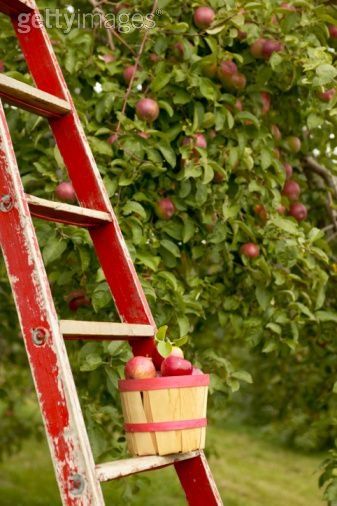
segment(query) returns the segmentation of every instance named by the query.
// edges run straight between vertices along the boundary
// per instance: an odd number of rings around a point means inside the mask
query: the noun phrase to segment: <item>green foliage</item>
[[[294,1],[295,11],[284,10],[276,0],[246,2],[211,0],[210,4],[216,11],[216,22],[202,34],[193,24],[193,3],[162,0],[155,18],[156,26],[150,30],[123,116],[121,112],[127,87],[122,76],[124,68],[133,63],[145,31],[135,30],[114,39],[115,49],[108,47],[106,31],[85,29],[74,25],[68,34],[54,27],[50,30],[54,47],[63,68],[95,156],[158,326],[168,326],[170,343],[182,344],[188,334],[187,356],[212,373],[213,413],[221,411],[231,392],[248,382],[249,414],[264,423],[279,422],[291,432],[288,438],[303,445],[313,448],[332,443],[336,436],[335,419],[336,346],[333,332],[336,319],[336,242],[325,200],[332,188],[302,162],[305,156],[314,153],[332,176],[336,176],[336,97],[326,103],[319,98],[319,92],[336,86],[335,42],[329,37],[328,24],[337,24],[336,9],[325,2]],[[84,288],[91,298],[94,310],[82,307],[75,317],[93,319],[115,319],[116,315],[104,276],[96,261],[87,232],[37,222],[40,243],[60,316],[70,317],[66,296],[74,289]],[[72,345],[70,351],[82,394],[82,401],[97,457],[124,451],[116,384],[128,351],[113,344]],[[53,199],[56,184],[66,178],[64,164],[44,121],[9,107],[6,109],[26,192]],[[285,179],[284,162],[291,164],[302,191],[301,200],[309,209],[309,218],[301,223],[277,211],[281,204],[290,205],[281,194]],[[8,23],[1,19],[0,47],[6,55],[5,73],[30,80]],[[213,67],[230,58],[248,80],[244,91],[229,89],[218,78]],[[160,117],[150,126],[135,116],[135,105],[144,95],[159,101]],[[260,37],[282,41],[283,50],[266,59],[254,59],[248,47]],[[156,204],[160,198],[171,198],[176,210],[170,221],[157,217]],[[260,245],[260,257],[251,260],[240,254],[240,246],[248,241]],[[12,333],[6,331],[14,309],[9,310],[1,322],[6,348],[13,349]],[[129,11],[151,12],[150,1],[129,2]],[[294,154],[285,139],[294,135],[302,140],[301,150]],[[193,136],[202,133],[207,140],[207,149],[193,146]],[[270,94],[271,106],[267,113],[263,108],[261,92]],[[75,8],[87,12],[90,6],[85,0],[72,2]],[[111,145],[107,141],[120,124],[118,139]],[[68,2],[45,2],[43,6],[65,7]],[[11,351],[5,353],[5,368],[11,368]],[[280,140],[271,131],[276,124],[282,133]],[[265,207],[265,219],[255,211],[258,205]],[[169,341],[160,341],[164,355]]]

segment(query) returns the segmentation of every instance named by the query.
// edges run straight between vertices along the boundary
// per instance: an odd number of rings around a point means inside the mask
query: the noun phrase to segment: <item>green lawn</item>
[[[272,443],[263,441],[260,436],[255,435],[250,431],[227,429],[211,429],[209,433],[209,440],[215,444],[220,456],[211,458],[210,463],[226,506],[320,506],[324,504],[320,498],[320,493],[317,489],[317,469],[322,456],[307,456],[284,449]],[[29,442],[21,453],[0,465],[0,506],[59,506],[60,502],[48,454],[47,447]],[[179,506],[185,504],[175,472],[171,468],[147,473],[146,487],[135,495],[122,497],[119,482],[103,485],[107,505],[158,506]],[[139,477],[126,478],[130,488],[139,485]]]

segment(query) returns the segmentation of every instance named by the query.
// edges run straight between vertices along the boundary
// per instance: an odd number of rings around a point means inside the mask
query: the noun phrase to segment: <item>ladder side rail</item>
[[[174,465],[182,486],[184,489],[188,504],[192,506],[223,506],[223,503],[210,469],[206,458],[202,450],[199,455],[188,460],[183,460],[175,462]]]
[[[118,312],[123,322],[132,323],[141,323],[156,326],[153,317],[114,213],[90,148],[59,65],[55,55],[49,38],[43,25],[38,27],[30,17],[30,30],[25,33],[20,33],[17,18],[13,17],[12,22],[29,68],[38,88],[65,100],[70,104],[72,112],[62,118],[49,120],[55,138],[63,158],[80,203],[84,207],[107,212],[112,216],[112,224],[89,231],[108,283]],[[130,341],[135,354],[154,355],[156,351],[154,340],[149,340],[143,343]],[[35,54],[40,54],[38,59]]]
[[[0,100],[0,243],[7,269],[18,313],[23,336],[36,389],[63,503],[68,506],[105,505],[101,489],[94,472],[95,466],[64,342],[60,329],[46,273],[25,196],[3,108]],[[77,475],[84,477],[85,488],[81,496],[76,495],[81,484],[77,479]]]
[[[0,0],[0,12],[11,16],[16,15],[22,13],[31,13],[35,7],[35,0]]]

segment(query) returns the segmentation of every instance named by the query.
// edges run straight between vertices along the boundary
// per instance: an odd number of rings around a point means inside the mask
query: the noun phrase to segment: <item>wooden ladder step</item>
[[[32,216],[49,221],[57,222],[81,227],[88,228],[96,227],[113,221],[110,214],[105,212],[85,208],[58,202],[51,201],[30,195],[26,194],[26,197]]]
[[[152,325],[119,323],[86,321],[60,320],[60,329],[64,339],[69,340],[128,340],[149,338],[153,338],[155,334],[155,329]]]
[[[35,5],[34,1],[30,0],[0,0],[0,12],[12,16],[12,15],[16,15],[22,13],[28,13],[32,11],[34,9]]]
[[[177,462],[187,460],[199,456],[200,452],[199,451],[189,452],[189,453],[169,455],[170,456],[147,456],[115,461],[108,463],[100,464],[96,466],[96,473],[97,479],[101,482],[105,482],[137,473],[162,468],[173,464]]]
[[[66,101],[48,93],[10,77],[4,74],[0,74],[0,96],[4,101],[34,113],[50,118],[61,117],[71,112],[71,107]]]

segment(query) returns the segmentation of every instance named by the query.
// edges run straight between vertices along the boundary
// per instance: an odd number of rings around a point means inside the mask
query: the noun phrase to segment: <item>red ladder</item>
[[[6,264],[47,435],[51,454],[62,499],[64,505],[100,506],[104,504],[100,483],[147,470],[174,465],[186,495],[188,503],[197,506],[222,505],[221,500],[203,452],[198,452],[162,457],[142,457],[95,465],[66,350],[64,339],[84,338],[129,340],[134,354],[154,356],[156,352],[154,340],[155,323],[132,262],[74,106],[73,102],[44,27],[38,23],[39,13],[34,0],[0,0],[0,11],[10,17],[37,88],[30,86],[0,74],[0,96],[4,101],[40,115],[47,117],[76,193],[81,207],[52,202],[25,194],[22,184],[4,111],[0,99],[0,243]],[[111,290],[122,323],[100,323],[93,327],[86,322],[59,321],[55,308],[32,221],[31,216],[87,228]],[[18,15],[26,12],[26,20],[24,33],[20,33]]]

